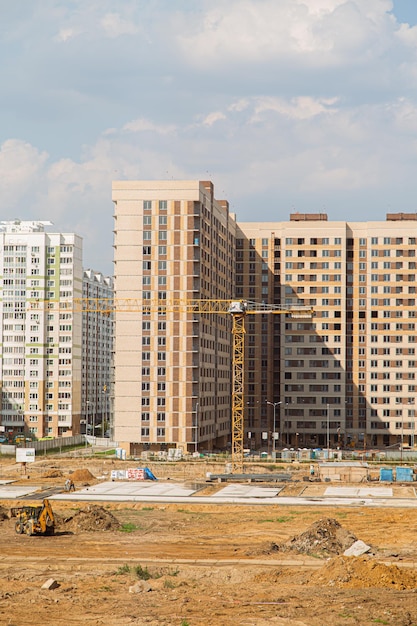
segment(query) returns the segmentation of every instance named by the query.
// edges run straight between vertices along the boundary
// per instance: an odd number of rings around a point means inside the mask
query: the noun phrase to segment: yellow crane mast
[[[162,301],[157,299],[147,300],[127,298],[113,299],[78,298],[73,300],[72,308],[78,311],[100,313],[107,315],[115,312],[144,313],[159,313],[230,314],[232,319],[233,348],[232,379],[232,473],[243,473],[244,405],[244,375],[245,319],[246,315],[257,314],[285,314],[292,318],[311,318],[315,312],[309,307],[298,305],[283,307],[275,305],[245,301],[198,299],[174,298]]]

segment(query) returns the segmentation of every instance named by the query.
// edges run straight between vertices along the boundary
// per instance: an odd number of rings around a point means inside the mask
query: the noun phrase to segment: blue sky
[[[239,220],[287,220],[291,211],[327,211],[329,219],[380,220],[391,211],[417,212],[417,4],[416,0],[127,0],[20,0],[16,4],[0,0],[0,219],[51,219],[55,230],[75,231],[84,237],[84,266],[112,274],[113,206],[111,200],[112,179],[212,179],[217,197],[228,199]]]

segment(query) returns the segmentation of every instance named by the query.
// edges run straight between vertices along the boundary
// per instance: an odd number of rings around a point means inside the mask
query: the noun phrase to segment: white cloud
[[[135,34],[139,31],[138,27],[134,22],[127,19],[122,18],[119,13],[106,13],[100,21],[102,27],[104,31],[108,36],[113,38],[117,37],[121,35],[131,35]]]
[[[176,128],[174,124],[166,125],[159,125],[147,119],[143,118],[138,118],[124,125],[122,130],[133,133],[145,132],[148,131],[157,133],[162,135],[171,134],[175,132]]]
[[[261,98],[255,99],[254,114],[252,118],[252,122],[259,122],[263,113],[271,111],[292,119],[305,120],[310,119],[322,114],[334,114],[337,110],[331,107],[337,102],[338,98],[321,99],[317,99],[307,96],[293,98],[288,101],[281,98]]]
[[[414,204],[417,157],[417,71],[416,66],[417,28],[399,24],[394,17],[391,0],[205,0],[193,4],[186,0],[123,0],[70,0],[32,0],[36,9],[24,16],[10,4],[1,44],[0,82],[5,87],[1,101],[0,192],[2,218],[49,219],[59,228],[78,232],[85,237],[85,254],[98,260],[91,264],[104,271],[111,258],[112,226],[111,179],[212,178],[219,196],[229,199],[240,220],[248,216],[264,219],[288,198],[309,211],[314,200],[331,196],[335,208],[348,205],[347,216],[374,217],[386,200],[402,210]]]
[[[399,28],[396,33],[397,38],[404,44],[413,48],[417,48],[417,26],[410,27],[408,24],[401,24]]]
[[[225,114],[219,111],[218,111],[208,114],[203,120],[203,125],[207,126],[211,126],[217,122],[223,120],[227,119],[226,118]]]
[[[72,28],[61,28],[58,33],[54,38],[55,41],[60,42],[64,42],[69,41],[69,40],[74,38],[78,33]]]
[[[48,158],[48,153],[40,151],[26,142],[16,139],[8,139],[0,146],[0,194],[3,211],[14,206],[14,210],[18,210],[21,201],[38,188],[44,174]]]
[[[248,108],[250,102],[248,98],[243,98],[229,105],[228,110],[231,111],[241,112]]]
[[[382,49],[389,46],[389,36],[385,31],[392,27],[393,21],[387,12],[392,6],[391,0],[304,0],[229,0],[227,4],[218,1],[210,4],[210,8],[202,17],[200,24],[195,24],[191,34],[185,32],[177,38],[188,63],[204,67],[247,61],[254,63],[267,62],[273,60],[298,59],[302,57],[306,64],[328,66],[344,63],[348,64],[366,54],[378,53]]]

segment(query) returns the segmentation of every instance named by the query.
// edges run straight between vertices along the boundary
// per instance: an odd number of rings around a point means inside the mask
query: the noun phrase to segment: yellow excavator
[[[15,529],[16,533],[21,534],[25,533],[30,536],[35,535],[53,535],[55,524],[54,515],[48,499],[44,499],[42,506],[28,506],[11,508],[11,517],[17,517],[15,524]]]

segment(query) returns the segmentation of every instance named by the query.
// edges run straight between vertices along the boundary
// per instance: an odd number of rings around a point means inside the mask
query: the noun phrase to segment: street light
[[[198,422],[199,414],[199,402],[196,403],[195,416],[195,453],[199,452],[198,451],[198,430],[199,426]]]
[[[106,383],[102,389],[104,400],[104,405],[102,408],[102,429],[101,427],[102,433],[102,438],[104,438],[105,431],[104,430],[105,426],[105,422],[107,419],[107,392],[108,388]]]
[[[326,405],[327,417],[327,459],[329,459],[330,438],[330,421],[329,404]]]
[[[276,407],[281,404],[282,404],[282,401],[274,402],[266,401],[266,404],[272,405],[273,407],[273,441],[272,452],[272,456],[275,460],[276,456]]]

